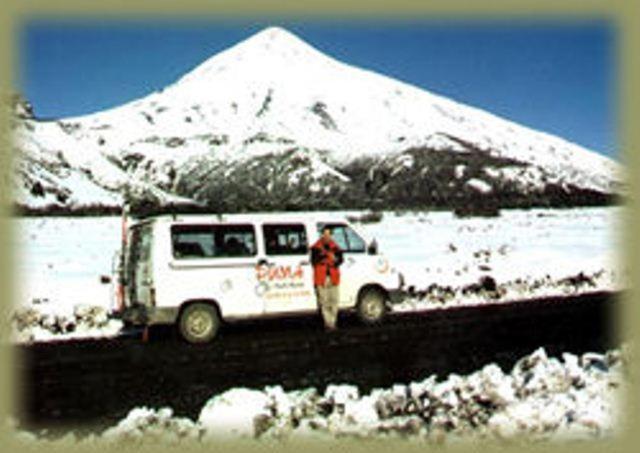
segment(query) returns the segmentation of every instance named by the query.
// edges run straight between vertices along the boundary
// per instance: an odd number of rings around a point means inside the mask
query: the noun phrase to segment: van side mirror
[[[101,275],[100,278],[100,283],[103,284],[110,284],[112,281],[111,277],[106,275]]]
[[[370,255],[377,255],[378,251],[378,245],[376,239],[374,238],[368,246],[367,249],[367,253]]]

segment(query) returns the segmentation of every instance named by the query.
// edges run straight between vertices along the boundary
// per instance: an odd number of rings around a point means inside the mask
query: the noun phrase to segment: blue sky
[[[288,21],[211,20],[153,21],[59,21],[32,19],[19,28],[15,85],[34,106],[37,117],[52,118],[79,115],[109,108],[140,97],[169,84],[211,56],[270,25],[283,26],[320,50],[344,62],[374,70],[470,105],[484,109],[527,126],[555,134],[612,157],[617,157],[615,92],[617,88],[616,31],[612,24],[601,20],[543,20],[538,21],[492,20],[348,21],[344,20]]]

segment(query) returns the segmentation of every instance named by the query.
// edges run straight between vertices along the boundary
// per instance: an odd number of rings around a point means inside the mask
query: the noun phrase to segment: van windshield
[[[335,242],[344,252],[355,253],[365,253],[366,249],[366,242],[350,227],[344,224],[332,223],[319,223],[317,227],[319,235],[325,227],[331,228],[332,236]]]
[[[235,257],[255,256],[256,252],[255,232],[252,225],[242,224],[226,225],[174,225],[171,229],[173,256],[178,259]]]

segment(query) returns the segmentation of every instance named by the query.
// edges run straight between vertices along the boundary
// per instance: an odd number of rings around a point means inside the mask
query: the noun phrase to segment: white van
[[[195,343],[207,342],[214,338],[222,322],[251,318],[313,312],[318,309],[313,286],[313,271],[310,261],[310,249],[325,225],[331,228],[334,240],[343,251],[344,261],[341,266],[340,309],[355,309],[363,322],[372,323],[382,320],[389,303],[401,299],[403,278],[377,250],[375,241],[368,243],[347,220],[319,219],[306,214],[258,214],[214,215],[191,214],[187,215],[163,215],[138,220],[127,228],[119,279],[122,284],[121,317],[135,324],[177,324],[180,333],[187,341]]]

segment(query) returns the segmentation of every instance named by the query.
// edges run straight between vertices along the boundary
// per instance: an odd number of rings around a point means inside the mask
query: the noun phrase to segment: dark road
[[[208,399],[215,394],[234,387],[260,388],[278,384],[287,389],[315,386],[322,389],[329,383],[349,383],[358,385],[363,392],[398,382],[406,383],[436,374],[442,378],[453,372],[461,374],[471,372],[490,362],[496,362],[507,372],[517,359],[543,346],[550,355],[566,352],[602,351],[619,345],[615,325],[619,294],[601,292],[564,298],[550,298],[524,302],[390,315],[381,326],[364,326],[348,315],[341,317],[339,331],[325,333],[318,318],[310,317],[248,322],[225,326],[216,340],[210,345],[189,345],[178,339],[171,329],[152,330],[149,342],[142,342],[139,333],[112,339],[56,342],[17,346],[19,391],[22,411],[16,415],[22,427],[29,429],[112,425],[124,417],[134,406],[172,407],[176,414],[195,418]]]

